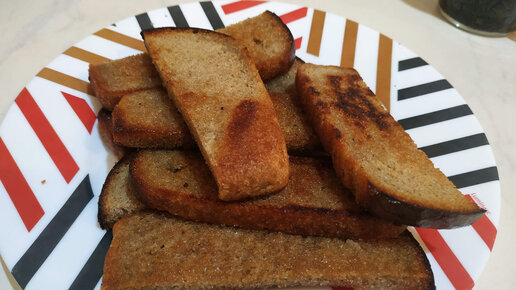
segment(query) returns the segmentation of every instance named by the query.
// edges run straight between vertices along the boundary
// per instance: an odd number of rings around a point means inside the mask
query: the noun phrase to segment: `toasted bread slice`
[[[167,211],[172,214],[191,220],[241,227],[251,229],[266,229],[294,234],[327,236],[331,237],[372,239],[398,236],[406,227],[396,225],[373,217],[367,214],[354,202],[352,194],[342,186],[335,175],[328,158],[290,157],[291,174],[288,186],[277,194],[259,199],[237,202],[223,202],[218,199],[216,184],[200,154],[196,152],[174,151],[159,151],[141,150],[131,164],[131,175],[135,192],[139,199],[152,208]]]
[[[323,145],[332,156],[335,169],[344,185],[352,190],[355,195],[357,202],[379,217],[399,223],[423,227],[438,228],[450,228],[468,225],[477,220],[485,211],[465,196],[461,194],[442,172],[434,166],[425,153],[419,150],[411,138],[386,110],[380,102],[362,80],[355,70],[329,66],[321,66],[310,64],[304,64],[299,67],[296,82],[303,104]]]
[[[113,136],[113,125],[111,112],[105,109],[101,109],[97,114],[99,135],[103,143],[109,151],[110,151],[119,159],[125,155],[132,151],[132,149],[118,144],[114,143]]]
[[[223,29],[217,31],[231,36],[236,39],[248,49],[250,56],[254,62],[263,80],[266,81],[271,79],[286,72],[293,63],[295,56],[295,46],[294,39],[289,29],[277,15],[269,11],[266,11],[259,15],[229,26]]]
[[[146,90],[125,95],[115,107],[112,113],[113,123],[113,136],[114,142],[128,147],[145,148],[191,148],[195,147],[195,143],[190,133],[186,124],[174,105],[172,101],[168,98],[167,93],[163,88],[158,89]]]
[[[173,149],[180,147],[187,148],[192,147],[193,140],[189,134],[186,124],[178,112],[172,101],[165,97],[160,89],[153,89],[132,93],[124,97],[113,111],[114,139],[116,143],[127,147]],[[303,111],[297,95],[295,93],[295,76],[298,65],[303,62],[298,58],[286,74],[276,77],[265,84],[269,91],[278,119],[279,124],[285,138],[287,149],[290,153],[299,154],[308,154],[314,151],[320,150],[320,143]]]
[[[300,59],[296,58],[290,69],[286,73],[275,78],[265,83],[266,87],[273,102],[281,129],[284,135],[289,153],[307,153],[317,151],[321,151],[321,145],[306,115],[303,111],[295,86],[295,77],[297,72],[297,68],[304,62]]]
[[[268,80],[287,71],[295,59],[295,44],[291,33],[287,26],[282,22],[280,18],[269,10],[257,16],[229,26],[218,31],[232,36],[246,46],[263,80]],[[139,91],[161,87],[161,81],[148,55],[144,53],[100,64],[91,64],[89,68],[89,76],[93,92],[99,99],[103,107],[112,111],[123,95]]]
[[[271,79],[264,83],[267,89],[270,94],[275,93],[286,93],[295,92],[295,79],[297,72],[299,66],[305,62],[297,56],[288,71],[275,77],[275,78]]]
[[[115,224],[113,231],[113,239],[105,260],[101,289],[233,289],[237,288],[256,289],[303,286],[308,287],[337,285],[359,289],[435,289],[433,276],[428,260],[419,245],[408,233],[397,238],[371,241],[358,241],[316,237],[306,237],[270,232],[245,230],[186,221],[155,213],[140,213],[124,218]]]
[[[127,154],[112,168],[106,179],[100,194],[98,205],[98,217],[99,225],[104,229],[109,229],[113,227],[114,223],[123,217],[133,213],[139,212],[147,207],[137,199],[133,192],[129,175],[129,164],[132,159],[134,154]]]
[[[230,201],[272,193],[286,186],[289,174],[288,159],[285,140],[278,123],[272,102],[246,49],[230,36],[212,31],[196,29],[160,28],[142,32],[146,46],[167,91],[185,120],[214,176],[218,186],[220,199]]]
[[[153,65],[151,60],[147,54],[140,54],[121,59],[98,64],[90,64],[89,69],[89,73],[90,85],[95,95],[105,109],[112,111],[114,107],[124,95],[137,91],[161,87],[161,81]]]

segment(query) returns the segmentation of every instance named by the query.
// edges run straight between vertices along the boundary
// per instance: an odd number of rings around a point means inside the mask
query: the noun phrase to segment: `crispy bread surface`
[[[116,143],[128,147],[147,148],[176,149],[180,147],[189,148],[193,146],[193,140],[190,135],[187,127],[172,101],[162,95],[159,89],[153,89],[132,93],[123,97],[121,102],[115,108],[113,112],[114,124],[114,139]],[[288,72],[273,79],[265,84],[268,90],[275,109],[279,124],[285,138],[287,149],[291,154],[310,154],[321,149],[320,143],[308,119],[304,113],[298,97],[295,91],[295,76],[298,65],[303,62],[297,58]]]
[[[305,109],[324,147],[332,156],[334,167],[343,184],[352,190],[358,203],[377,216],[402,224],[435,228],[450,228],[468,225],[480,218],[484,211],[468,198],[460,193],[442,172],[434,166],[425,153],[419,150],[411,138],[386,110],[381,103],[366,85],[355,70],[329,66],[321,66],[310,64],[304,64],[299,67],[296,79],[296,85]]]
[[[145,90],[125,95],[116,106],[112,114],[113,122],[113,136],[114,142],[128,147],[143,148],[191,148],[195,147],[195,142],[190,134],[186,124],[171,100],[169,99],[165,90],[160,88],[160,89]]]
[[[236,39],[248,49],[250,56],[254,62],[263,80],[266,81],[286,72],[293,63],[295,56],[295,45],[293,37],[289,29],[277,15],[269,11],[267,11],[259,15],[240,22],[217,31],[231,36]]]
[[[414,239],[408,233],[397,238],[371,241],[358,241],[316,237],[306,237],[262,231],[252,231],[186,221],[159,214],[141,213],[124,218],[115,224],[113,231],[113,240],[106,256],[101,289],[214,289],[289,287],[302,286],[308,287],[340,285],[344,287],[384,289],[431,289],[435,288],[430,266],[423,251]]]
[[[113,136],[113,125],[111,112],[105,109],[101,109],[97,114],[99,135],[103,143],[109,151],[110,151],[119,159],[125,155],[132,151],[132,149],[118,144],[114,143]]]
[[[214,176],[218,186],[220,198],[224,200],[235,200],[273,193],[286,186],[289,174],[288,159],[284,137],[279,126],[272,102],[246,49],[231,37],[220,33],[199,29],[160,28],[142,32],[146,46],[167,91],[185,120]]]
[[[352,194],[341,186],[331,167],[331,161],[327,158],[290,157],[291,175],[287,187],[278,193],[264,198],[237,202],[223,202],[218,199],[216,184],[200,154],[196,152],[176,151],[161,151],[141,150],[131,164],[131,176],[136,196],[151,208],[167,211],[172,214],[191,220],[255,229],[266,229],[294,234],[313,235],[332,237],[373,239],[398,236],[406,227],[397,226],[366,214],[353,200]]]
[[[99,198],[98,207],[98,220],[102,229],[111,229],[116,221],[127,215],[138,212],[146,208],[148,208],[138,200],[133,192],[129,176],[129,164],[133,157],[133,154],[128,154],[123,158],[112,168],[105,181]]]
[[[139,54],[121,59],[98,64],[90,64],[89,69],[89,77],[91,87],[95,95],[105,109],[112,111],[114,107],[124,95],[134,92],[149,89],[161,87],[161,81],[153,65],[151,60],[147,54]]]
[[[237,23],[217,31],[233,36],[247,48],[264,82],[286,72],[294,61],[295,55],[295,44],[290,31],[280,18],[269,10],[257,16]],[[100,64],[91,64],[89,70],[90,83],[94,93],[99,99],[103,107],[112,111],[123,95],[143,90],[161,87],[161,81],[148,55],[144,53]]]

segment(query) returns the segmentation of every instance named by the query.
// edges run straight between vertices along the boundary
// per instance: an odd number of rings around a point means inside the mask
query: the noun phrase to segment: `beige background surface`
[[[365,0],[359,1],[345,0],[319,1],[283,0],[301,5],[310,6],[346,17],[371,27],[394,39],[412,50],[432,65],[447,78],[465,99],[482,125],[493,149],[497,163],[502,187],[502,210],[498,234],[492,255],[474,289],[510,289],[516,286],[513,264],[516,259],[516,196],[514,192],[516,185],[516,42],[507,38],[489,38],[472,35],[456,29],[444,21],[437,9],[437,0]],[[80,39],[118,20],[150,10],[187,1],[126,1],[75,0],[3,1],[0,13],[0,25],[2,32],[0,51],[0,85],[2,92],[0,99],[0,121],[22,88],[35,74],[55,57]],[[19,288],[11,278],[6,277],[6,267],[2,263],[4,271],[0,271],[0,289]],[[516,40],[514,32],[511,38]]]

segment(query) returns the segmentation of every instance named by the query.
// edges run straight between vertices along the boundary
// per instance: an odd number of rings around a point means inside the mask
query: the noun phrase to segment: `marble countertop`
[[[436,0],[394,0],[390,1],[372,0],[353,1],[348,0],[316,1],[282,0],[288,2],[313,7],[340,15],[366,25],[387,35],[409,48],[435,67],[462,95],[480,122],[490,142],[497,162],[502,190],[502,206],[498,234],[492,254],[474,289],[510,289],[516,285],[516,278],[512,265],[516,258],[516,197],[513,193],[516,183],[516,33],[504,38],[490,38],[477,36],[458,30],[447,23],[439,13]],[[80,39],[118,20],[149,10],[185,2],[156,0],[149,1],[51,0],[35,1],[4,1],[0,13],[0,22],[2,29],[2,45],[0,49],[0,85],[3,91],[0,101],[0,121],[25,84],[43,67],[55,57]],[[20,289],[11,277],[6,276],[7,269],[2,261],[3,269],[0,273],[0,289]]]

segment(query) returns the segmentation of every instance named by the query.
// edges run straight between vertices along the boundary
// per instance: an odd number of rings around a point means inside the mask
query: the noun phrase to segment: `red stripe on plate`
[[[96,118],[96,116],[94,112],[85,100],[67,93],[61,92],[74,111],[88,131],[90,135],[91,134]]]
[[[56,166],[67,183],[69,183],[78,171],[79,167],[67,149],[64,145],[55,131],[27,89],[25,87],[15,100],[15,101],[18,106],[27,120]]]
[[[286,24],[287,24],[296,20],[306,17],[307,13],[307,7],[303,7],[280,16],[281,20]]]
[[[41,206],[20,170],[12,156],[1,138],[0,139],[0,179],[23,222],[29,232],[34,227],[44,214],[44,212]]]
[[[492,251],[497,233],[497,230],[493,223],[490,221],[488,217],[484,214],[481,218],[474,223],[473,222],[472,226],[476,231],[491,251]]]
[[[221,7],[225,14],[228,14],[240,11],[248,8],[253,7],[266,2],[267,1],[236,1],[238,2],[229,3],[221,6]]]
[[[300,48],[301,46],[302,41],[302,37],[298,37],[300,38],[295,39],[295,48],[296,50]]]
[[[487,216],[485,213],[479,220],[472,224],[472,226],[492,252],[497,233],[497,229]],[[470,199],[481,207],[485,209],[481,201],[474,195],[465,195]]]
[[[474,281],[450,248],[437,229],[415,228],[421,238],[422,239],[433,256],[442,269],[445,274],[456,289],[471,289],[474,285]]]

